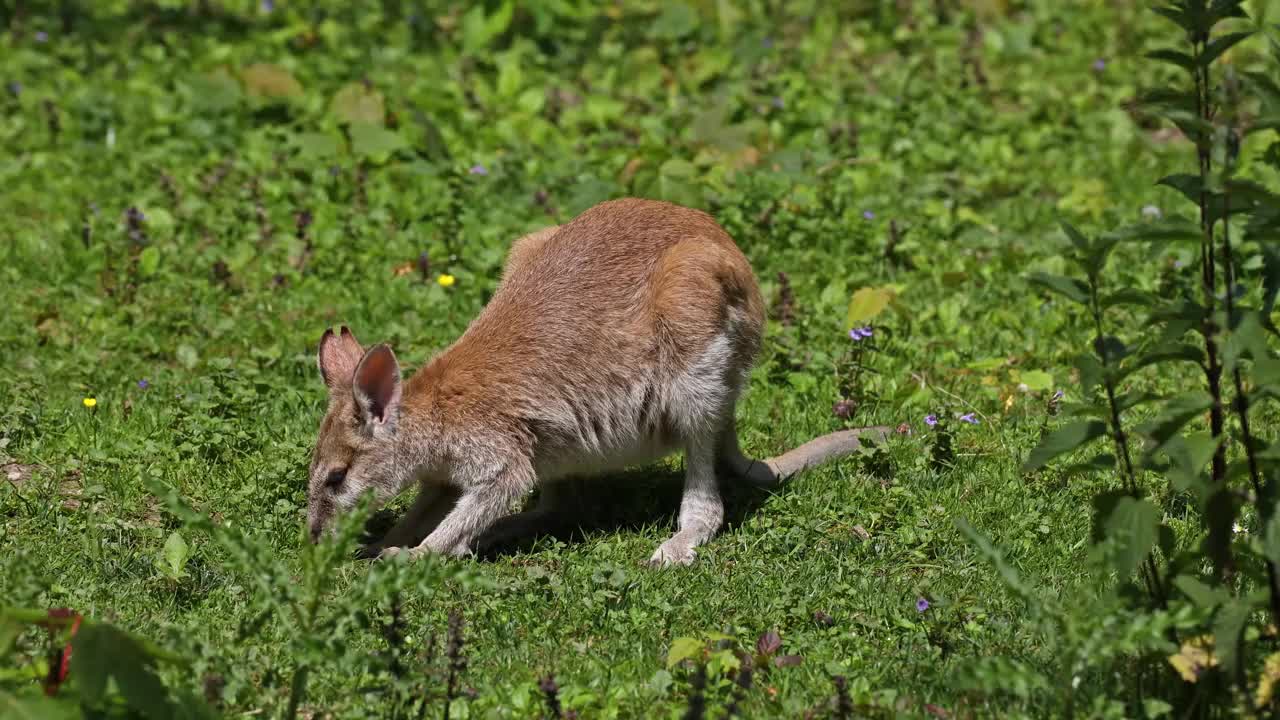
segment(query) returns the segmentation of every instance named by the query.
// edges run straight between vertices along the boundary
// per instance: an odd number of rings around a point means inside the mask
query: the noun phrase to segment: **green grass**
[[[1055,647],[953,523],[963,517],[1000,545],[1026,581],[1052,595],[1088,594],[1102,582],[1088,563],[1089,503],[1099,483],[1017,471],[1047,422],[1048,395],[1074,388],[1067,361],[1091,331],[1088,322],[1022,279],[1031,270],[1061,271],[1059,216],[1093,229],[1140,218],[1143,206],[1174,207],[1177,193],[1151,181],[1190,156],[1188,145],[1136,124],[1123,107],[1156,72],[1140,55],[1172,37],[1152,14],[1123,3],[983,2],[966,11],[948,3],[795,3],[769,14],[757,3],[674,6],[564,2],[517,11],[510,27],[481,11],[338,10],[279,0],[273,13],[242,1],[204,18],[187,3],[85,3],[66,27],[41,5],[8,20],[0,48],[0,96],[0,301],[0,455],[14,479],[0,483],[0,601],[34,607],[71,606],[198,659],[196,672],[224,676],[227,714],[282,711],[294,662],[285,625],[273,620],[246,639],[236,634],[257,612],[252,582],[204,532],[185,528],[148,489],[158,481],[204,512],[247,533],[300,575],[307,460],[325,398],[313,355],[323,328],[345,322],[366,342],[388,340],[410,370],[456,338],[494,289],[510,241],[613,196],[654,196],[708,209],[737,239],[772,299],[785,272],[794,294],[794,324],[769,323],[769,343],[738,414],[746,449],[762,457],[847,425],[909,423],[878,467],[855,459],[804,474],[775,496],[733,495],[734,520],[688,570],[652,571],[641,564],[669,533],[679,476],[660,468],[602,482],[602,521],[578,538],[548,539],[494,559],[449,563],[467,570],[402,598],[410,646],[443,632],[450,611],[465,616],[467,666],[453,717],[540,717],[539,678],[554,673],[565,704],[585,717],[680,717],[691,671],[665,665],[672,639],[719,631],[748,644],[773,628],[802,663],[761,674],[745,699],[747,716],[797,717],[828,702],[839,674],[867,712],[927,716],[926,704],[976,716],[1051,713],[1037,694],[1029,700],[967,681],[984,656],[1005,655],[1034,667],[1052,667]],[[357,657],[385,645],[377,631],[351,630],[346,655],[313,669],[304,709],[336,717],[384,716]],[[862,358],[873,370],[847,383],[846,306],[858,287],[893,287],[897,301],[876,320],[875,350]],[[396,134],[356,129],[349,147],[330,102],[343,86],[366,79],[394,120]],[[256,61],[286,68],[301,88],[279,103],[257,98],[234,78]],[[156,562],[173,530],[191,546],[184,579],[168,580]],[[944,470],[929,462],[937,433],[922,422],[930,412],[949,419],[955,458]],[[325,603],[342,604],[371,569],[351,560],[330,579]],[[844,391],[858,404],[847,422],[831,412]],[[146,215],[138,237],[124,220],[130,206]],[[977,426],[953,419],[975,411]]]

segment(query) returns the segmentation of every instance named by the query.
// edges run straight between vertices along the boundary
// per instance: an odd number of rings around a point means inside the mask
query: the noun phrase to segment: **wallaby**
[[[656,549],[649,563],[660,566],[692,563],[698,547],[716,535],[724,517],[716,470],[758,486],[773,487],[800,470],[859,449],[859,436],[871,430],[883,438],[887,428],[863,428],[824,435],[778,457],[753,462],[740,451],[733,412],[760,347],[765,320],[763,301],[749,263],[729,235],[706,213],[663,202],[622,198],[598,204],[567,223],[523,236],[512,245],[497,292],[460,338],[405,381],[391,348],[382,343],[365,350],[346,327],[325,332],[318,346],[318,366],[330,394],[310,468],[308,522],[313,541],[367,491],[379,506],[413,483],[421,488],[410,510],[370,552],[388,554],[401,549],[455,556],[473,552],[488,530],[510,536],[536,528],[563,505],[571,480],[657,460],[682,449],[685,456],[685,479],[676,532]],[[515,503],[536,487],[542,489],[538,508],[506,519]]]

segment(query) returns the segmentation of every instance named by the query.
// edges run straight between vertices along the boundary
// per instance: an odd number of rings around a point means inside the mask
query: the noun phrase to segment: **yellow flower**
[[[1168,661],[1187,682],[1193,683],[1197,681],[1203,672],[1218,665],[1218,660],[1213,652],[1214,641],[1212,636],[1205,635],[1188,640],[1182,645],[1180,652],[1169,656]]]
[[[1256,708],[1262,709],[1271,703],[1277,682],[1280,678],[1280,653],[1274,653],[1266,659],[1256,692]]]
[[[93,408],[96,406],[97,402],[96,398],[91,397],[87,397],[83,399],[83,405],[87,408]]]
[[[446,288],[454,285],[456,281],[455,277],[449,274],[440,274],[437,279],[437,283],[441,286]]]

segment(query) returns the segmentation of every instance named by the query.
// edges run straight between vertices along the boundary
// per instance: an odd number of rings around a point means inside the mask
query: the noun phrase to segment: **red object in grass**
[[[67,623],[63,622],[53,622],[70,620],[70,631],[67,644],[51,659],[49,671],[44,687],[45,696],[53,696],[65,681],[68,674],[72,650],[70,639],[76,634],[82,619],[81,615],[68,608],[53,608],[48,611],[49,622],[41,623],[52,633]]]

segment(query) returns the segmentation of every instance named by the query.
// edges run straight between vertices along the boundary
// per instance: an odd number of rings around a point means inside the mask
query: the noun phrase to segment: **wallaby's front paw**
[[[404,554],[410,561],[414,556],[413,549],[395,546],[382,548],[378,553],[377,558],[380,560],[389,560],[399,555]]]
[[[686,566],[692,564],[697,554],[692,543],[683,538],[673,537],[662,543],[649,560],[649,566],[654,567]]]

